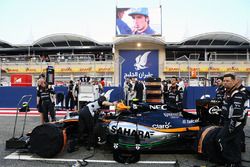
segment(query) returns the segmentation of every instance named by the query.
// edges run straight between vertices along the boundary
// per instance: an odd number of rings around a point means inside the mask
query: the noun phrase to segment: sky
[[[214,32],[229,32],[241,35],[250,39],[250,0],[0,0],[0,41],[4,41],[11,44],[30,44],[35,41],[48,35],[62,33],[76,34],[84,36],[100,42],[113,42],[115,35],[115,17],[116,7],[157,7],[162,6],[162,36],[166,42],[180,42],[186,39],[203,33]]]

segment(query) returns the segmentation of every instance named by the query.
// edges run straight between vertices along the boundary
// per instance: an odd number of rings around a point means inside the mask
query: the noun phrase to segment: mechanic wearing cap
[[[130,8],[117,8],[116,21],[116,35],[123,35],[132,34],[132,30],[131,29],[122,19],[124,15],[125,11],[126,11]]]
[[[79,111],[79,139],[80,141],[83,140],[83,135],[86,134],[88,135],[87,142],[87,150],[89,150],[93,149],[95,142],[94,129],[96,122],[96,120],[98,113],[97,114],[98,109],[99,109],[104,106],[109,106],[116,105],[116,102],[111,103],[108,100],[105,96],[100,96],[99,99],[93,102],[89,103]]]
[[[225,95],[223,99],[221,121],[222,128],[217,136],[217,141],[220,147],[221,155],[227,166],[238,167],[241,163],[241,144],[243,140],[244,133],[243,129],[246,124],[247,118],[247,108],[249,105],[249,93],[247,89],[243,86],[239,80],[237,80],[235,75],[231,74],[225,74],[223,78],[223,84],[226,90]]]
[[[129,16],[131,16],[132,17],[134,22],[134,26],[132,28],[132,33],[135,34],[147,34],[151,35],[156,33],[155,32],[149,25],[149,21],[148,8],[132,8],[130,14],[129,12]]]

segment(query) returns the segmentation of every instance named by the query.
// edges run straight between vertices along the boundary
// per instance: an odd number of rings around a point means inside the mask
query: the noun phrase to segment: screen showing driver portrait
[[[138,8],[116,8],[116,36],[140,35],[153,35],[160,36],[162,35],[161,24],[161,9],[160,7],[156,8],[151,8],[142,7]]]

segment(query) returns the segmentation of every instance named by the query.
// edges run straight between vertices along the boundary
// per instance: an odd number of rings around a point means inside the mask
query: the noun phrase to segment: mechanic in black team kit
[[[174,75],[171,79],[171,85],[165,93],[165,97],[167,105],[169,110],[173,112],[177,112],[182,111],[183,107],[183,88],[178,86],[177,84],[178,80],[176,76],[175,78]]]
[[[93,102],[89,103],[79,111],[79,139],[80,141],[83,140],[84,134],[87,134],[87,150],[89,150],[93,149],[95,143],[94,128],[95,126],[98,113],[97,113],[100,108],[104,106],[109,106],[116,105],[116,101],[112,103],[106,100],[108,99],[104,96],[100,96],[99,99]]]
[[[241,144],[243,140],[244,132],[243,130],[246,124],[247,116],[247,108],[249,104],[248,100],[249,98],[249,93],[247,89],[242,85],[240,81],[236,79],[235,75],[231,74],[226,74],[223,78],[223,83],[226,90],[225,95],[223,99],[222,110],[222,114],[221,125],[223,126],[217,136],[217,141],[220,147],[222,157],[228,167],[237,167],[241,166]]]
[[[216,81],[217,85],[216,91],[216,95],[215,99],[221,101],[222,102],[224,97],[225,91],[225,87],[223,85],[223,77],[219,77],[219,79],[218,77]]]

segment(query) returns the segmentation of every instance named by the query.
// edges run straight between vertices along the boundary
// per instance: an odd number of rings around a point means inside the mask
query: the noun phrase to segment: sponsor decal
[[[149,108],[152,110],[167,110],[167,105],[165,104],[163,105],[149,105]]]
[[[87,67],[89,68],[80,68],[79,71],[82,72],[90,72],[92,69],[92,67]]]
[[[145,78],[152,77],[158,77],[158,70],[159,66],[158,57],[159,55],[158,50],[120,50],[119,54],[120,54],[122,62],[122,67],[121,72],[122,70],[121,82],[123,85],[125,78],[130,77],[137,77],[138,80],[144,80]]]
[[[219,115],[219,113],[218,112],[222,110],[218,107],[220,106],[214,106],[212,107],[208,110],[209,114],[214,115]]]
[[[199,120],[183,120],[182,123],[185,124],[191,124],[199,122]]]
[[[179,71],[179,68],[168,68],[167,72],[168,71]]]
[[[14,78],[15,81],[13,82],[18,83],[22,83],[22,78]]]
[[[26,68],[25,71],[28,72],[36,72],[36,69]]]
[[[140,130],[136,131],[135,129],[126,128],[124,127],[120,127],[117,129],[116,130],[116,125],[113,125],[111,128],[111,133],[115,133],[126,136],[135,136],[137,131],[140,138],[150,138],[150,135],[154,135],[148,131],[144,131]]]
[[[165,122],[165,124],[154,124],[153,123],[152,128],[161,129],[168,129],[173,126],[169,123],[171,122]]]
[[[123,79],[125,79],[127,77],[136,77],[142,79],[149,78],[147,77],[151,77],[154,75],[150,72],[145,73],[143,72],[140,73],[136,72],[128,72],[130,73],[125,73]]]
[[[61,68],[60,71],[63,72],[72,72],[72,69],[69,67],[65,68]]]
[[[213,67],[209,67],[209,70],[212,71],[220,71],[220,68]]]
[[[9,73],[15,72],[19,72],[19,70],[15,68],[10,69],[12,68],[6,68],[6,71]]]
[[[179,118],[181,114],[180,112],[174,113],[169,113],[171,112],[167,113],[163,113],[164,116],[167,117],[175,118]]]
[[[97,68],[97,72],[112,72],[113,71],[111,67],[99,67],[101,68]]]
[[[136,58],[135,61],[136,61],[134,65],[136,71],[137,71],[148,68],[146,65],[147,64],[148,56],[151,52],[152,51],[149,51],[142,54],[143,55],[139,54]]]
[[[239,71],[239,68],[235,67],[231,67],[226,69],[228,71]]]

